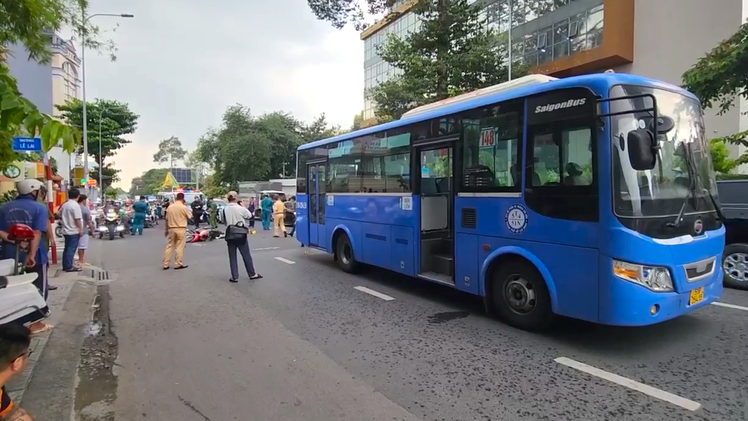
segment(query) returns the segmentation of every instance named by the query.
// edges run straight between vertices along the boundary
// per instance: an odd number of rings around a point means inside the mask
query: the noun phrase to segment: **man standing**
[[[212,199],[208,199],[208,211],[209,221],[211,228],[216,229],[218,225],[217,220],[218,207],[217,207],[216,203]]]
[[[64,246],[62,267],[65,272],[77,272],[83,270],[74,266],[74,257],[77,251],[80,241],[80,237],[84,234],[82,220],[82,212],[81,207],[77,201],[80,194],[79,189],[73,188],[68,191],[68,199],[60,208],[61,221],[64,240]]]
[[[294,223],[291,229],[291,231],[289,235],[293,237],[295,233],[296,227],[296,196],[292,196],[287,204],[287,205],[294,214]]]
[[[30,343],[31,341],[29,329],[23,326],[15,324],[7,324],[0,327],[0,420],[27,421],[34,421],[25,410],[13,403],[5,388],[10,379],[23,372],[27,362],[30,352]]]
[[[273,213],[273,219],[274,233],[273,237],[278,238],[281,230],[283,232],[284,238],[288,236],[285,225],[285,206],[283,202],[278,195],[274,196]]]
[[[199,196],[192,201],[191,205],[192,213],[194,221],[195,228],[198,229],[200,225],[201,219],[203,215],[203,205],[201,201]]]
[[[48,256],[46,242],[42,241],[42,237],[48,235],[49,221],[49,208],[36,200],[41,196],[42,183],[33,179],[26,179],[17,184],[18,197],[0,206],[0,238],[2,242],[2,251],[0,258],[5,259],[15,259],[16,244],[8,240],[10,228],[13,224],[26,224],[34,231],[34,238],[26,251],[19,254],[19,258],[25,260],[25,266],[37,272],[37,279],[33,282],[46,302],[48,295],[48,279],[47,275],[48,263]],[[29,327],[33,333],[39,333],[49,330],[53,326],[42,322],[36,322]]]
[[[185,232],[188,220],[192,215],[190,211],[186,206],[184,200],[184,194],[180,192],[177,194],[175,202],[169,206],[169,210],[166,214],[165,233],[165,237],[167,237],[167,245],[164,253],[163,264],[163,270],[169,269],[171,262],[171,257],[173,250],[175,255],[174,261],[175,265],[174,269],[177,270],[189,267],[183,264],[183,255],[185,244]]]
[[[260,203],[261,207],[261,217],[263,228],[263,230],[270,230],[271,221],[271,217],[273,202],[269,195],[265,195],[262,199]]]
[[[90,209],[87,203],[87,195],[81,194],[78,199],[78,202],[81,208],[84,233],[80,238],[78,249],[78,266],[81,267],[86,265],[85,258],[85,252],[86,252],[89,240],[89,230],[94,233],[94,227]]]
[[[132,234],[135,235],[135,234],[142,235],[144,227],[146,217],[148,210],[148,205],[146,201],[146,196],[141,196],[139,201],[134,203],[133,206]]]

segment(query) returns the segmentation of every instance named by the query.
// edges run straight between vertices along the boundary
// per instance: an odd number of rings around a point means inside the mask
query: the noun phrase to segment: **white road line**
[[[653,397],[676,405],[691,411],[697,411],[701,406],[701,404],[644,384],[635,381],[588,365],[565,357],[560,357],[553,360],[558,363],[578,370],[586,373],[632,389]]]
[[[371,295],[384,300],[386,301],[390,301],[395,300],[395,298],[368,288],[361,286],[355,286],[354,289]]]
[[[748,311],[748,307],[718,302],[713,302],[712,305],[728,308],[739,310]]]
[[[281,248],[279,247],[266,247],[264,248],[256,248],[251,250],[254,251],[258,251],[271,250],[275,250]]]
[[[284,257],[275,257],[276,260],[289,264],[295,264],[295,262],[291,260],[283,258]]]

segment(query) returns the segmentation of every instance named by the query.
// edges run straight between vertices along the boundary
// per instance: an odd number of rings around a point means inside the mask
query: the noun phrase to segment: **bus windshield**
[[[611,88],[610,98],[650,94],[655,96],[659,115],[671,118],[675,125],[669,132],[657,135],[660,148],[654,170],[637,171],[632,168],[628,155],[626,141],[627,133],[652,121],[652,113],[635,111],[653,107],[649,96],[610,102],[611,113],[631,111],[631,113],[611,117],[614,211],[620,217],[676,216],[686,201],[685,213],[702,213],[715,211],[712,199],[716,200],[717,194],[715,175],[710,156],[709,144],[706,138],[701,109],[698,101],[684,95],[660,89],[642,86],[620,85]]]

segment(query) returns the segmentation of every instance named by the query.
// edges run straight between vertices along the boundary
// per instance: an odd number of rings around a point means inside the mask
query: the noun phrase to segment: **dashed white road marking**
[[[656,388],[635,381],[594,367],[565,357],[560,357],[553,360],[558,363],[583,372],[606,380],[670,403],[691,411],[697,411],[701,406],[701,404]]]
[[[265,247],[263,248],[256,248],[251,250],[254,251],[258,251],[271,250],[275,250],[281,248],[279,247]]]
[[[724,303],[718,302],[713,302],[712,305],[728,308],[739,310],[748,311],[748,307],[741,306],[737,305]]]
[[[284,257],[275,257],[276,260],[289,264],[295,264],[295,262],[291,260],[283,258]]]
[[[390,301],[395,300],[395,298],[368,288],[361,286],[357,286],[353,288],[355,289],[362,292],[363,292],[381,299],[386,301]]]

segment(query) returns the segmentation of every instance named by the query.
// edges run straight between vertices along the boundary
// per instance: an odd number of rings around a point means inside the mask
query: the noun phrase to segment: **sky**
[[[198,138],[210,128],[220,126],[221,116],[228,106],[239,103],[249,107],[254,115],[283,109],[306,123],[324,111],[329,122],[348,128],[363,106],[363,43],[354,29],[336,30],[327,23],[316,20],[304,0],[91,0],[90,13],[128,13],[136,16],[132,19],[96,17],[94,22],[118,45],[117,60],[113,62],[108,57],[88,50],[86,60],[87,101],[100,98],[127,102],[132,111],[140,115],[137,131],[128,138],[133,142],[119,151],[113,160],[121,171],[118,186],[128,191],[131,179],[156,166],[152,159],[160,140],[173,136],[178,137],[188,151],[194,149]]]

